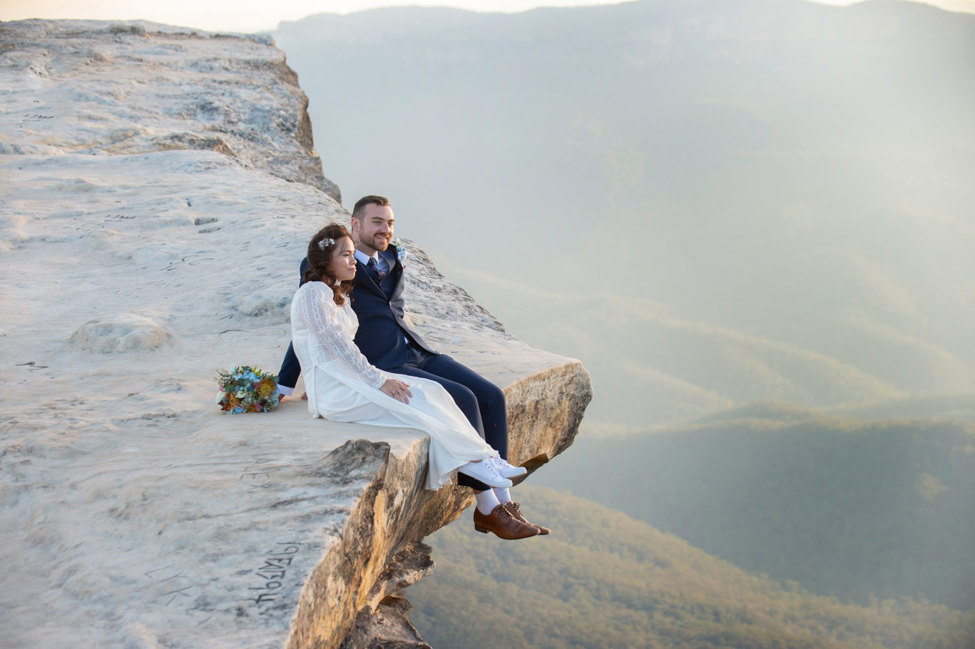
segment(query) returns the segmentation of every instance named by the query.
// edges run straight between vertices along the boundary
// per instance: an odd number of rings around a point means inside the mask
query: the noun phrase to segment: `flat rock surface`
[[[270,39],[209,34],[147,22],[59,21],[32,20],[0,24],[0,85],[3,89],[4,130],[0,142],[0,153],[134,153],[172,149],[210,149],[234,158],[241,166],[261,169],[287,180],[310,183],[339,198],[338,188],[322,175],[321,163],[313,149],[311,124],[306,113],[307,99],[281,50],[269,46]]]
[[[157,147],[158,139],[206,121],[199,115],[184,117],[187,127],[173,125],[173,114],[188,98],[170,72],[165,92],[129,78],[113,103],[102,101],[102,82],[122,83],[129,69],[115,39],[136,39],[145,56],[175,57],[187,89],[218,73],[197,63],[217,43],[225,60],[273,60],[273,48],[245,40],[159,36],[76,23],[31,23],[0,25],[4,53],[0,61],[0,342],[4,369],[0,407],[0,627],[1,647],[280,647],[294,636],[296,611],[329,605],[306,584],[337,546],[367,488],[401,465],[407,477],[380,499],[387,510],[402,511],[421,476],[426,436],[409,429],[380,429],[310,419],[303,401],[288,401],[271,414],[225,415],[216,408],[216,371],[240,363],[276,372],[290,337],[289,308],[306,242],[320,226],[349,217],[315,182],[289,182],[280,163],[260,157],[264,137],[282,138],[271,125],[254,126],[254,152],[236,142],[231,151]],[[406,242],[409,315],[428,340],[507,389],[526,414],[537,400],[558,398],[559,383],[531,378],[562,371],[585,374],[576,362],[530,348],[508,336],[491,316],[438,274],[421,250]],[[374,574],[408,532],[383,530],[393,540],[381,550],[364,551]],[[75,47],[92,47],[91,64],[47,43],[24,45],[31,38],[57,38]],[[521,433],[512,446],[528,455],[561,451]],[[569,419],[580,417],[589,395],[584,391]],[[132,124],[132,136],[116,137],[118,124]],[[76,66],[100,68],[102,73],[87,77]],[[220,101],[242,110],[231,92]],[[269,105],[259,92],[253,110]]]

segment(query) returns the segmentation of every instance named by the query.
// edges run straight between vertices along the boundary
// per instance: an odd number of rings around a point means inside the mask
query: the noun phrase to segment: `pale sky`
[[[0,0],[0,20],[16,20],[28,18],[77,18],[111,20],[142,19],[166,24],[189,27],[210,31],[234,31],[239,32],[272,31],[282,20],[297,20],[316,13],[349,13],[376,7],[399,5],[449,6],[484,12],[515,12],[541,6],[571,6],[605,4],[617,4],[620,0],[135,0]],[[958,11],[964,10],[975,12],[975,0],[930,0],[931,4]],[[824,4],[849,5],[853,0],[817,0]]]

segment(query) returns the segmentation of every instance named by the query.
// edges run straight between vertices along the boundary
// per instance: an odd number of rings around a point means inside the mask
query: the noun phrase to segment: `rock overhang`
[[[297,283],[297,267],[308,236],[329,220],[347,221],[348,216],[317,179],[321,165],[288,130],[266,125],[261,135],[302,163],[269,162],[238,142],[235,155],[173,135],[194,131],[193,117],[173,122],[165,107],[183,100],[166,89],[213,73],[197,65],[172,65],[150,112],[125,101],[103,102],[108,75],[133,81],[154,67],[139,65],[125,43],[194,61],[212,57],[210,36],[116,29],[110,24],[42,23],[2,26],[8,64],[0,69],[6,93],[2,167],[3,346],[13,368],[4,381],[0,505],[10,583],[17,585],[0,596],[6,640],[12,647],[74,642],[95,646],[335,646],[387,595],[391,561],[462,511],[471,498],[467,489],[422,490],[425,436],[409,429],[381,429],[313,420],[297,399],[268,414],[222,415],[213,403],[216,370],[241,362],[274,371],[288,342],[287,304]],[[531,348],[513,338],[465,292],[442,277],[421,250],[408,241],[408,316],[429,341],[504,387],[509,405],[512,460],[535,467],[570,445],[591,394],[588,375],[578,362]],[[285,86],[280,109],[303,113],[303,94]],[[62,41],[17,47],[16,29]],[[241,48],[265,47],[262,58],[284,61],[274,48],[247,41]],[[25,57],[56,57],[57,66],[25,65]],[[250,95],[226,92],[218,100],[230,108]],[[114,114],[136,125],[123,138],[112,119]],[[277,64],[256,71],[282,87]],[[234,61],[234,40],[222,38],[222,60]],[[72,58],[86,38],[98,57]],[[78,107],[87,102],[100,105],[97,116]],[[304,168],[309,182],[293,182]]]

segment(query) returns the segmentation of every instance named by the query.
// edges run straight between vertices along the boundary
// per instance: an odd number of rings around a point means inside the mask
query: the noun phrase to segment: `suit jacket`
[[[383,255],[391,270],[381,283],[377,283],[365,265],[357,261],[357,272],[352,295],[352,307],[359,320],[359,326],[354,342],[370,363],[384,370],[394,369],[415,358],[407,343],[407,338],[415,346],[431,354],[437,354],[405,323],[402,294],[404,274],[403,267],[398,258],[395,246],[390,245]],[[279,385],[294,387],[300,374],[300,366],[292,346],[289,347],[279,372]],[[300,263],[300,277],[303,278],[308,263],[306,258]]]
[[[395,246],[390,245],[386,251],[381,253],[391,269],[382,281],[378,282],[365,265],[358,261],[355,285],[351,294],[353,309],[359,319],[359,327],[354,342],[370,362],[381,369],[389,370],[401,366],[415,357],[408,343],[431,354],[436,354],[405,321],[403,296],[404,270],[398,258]]]

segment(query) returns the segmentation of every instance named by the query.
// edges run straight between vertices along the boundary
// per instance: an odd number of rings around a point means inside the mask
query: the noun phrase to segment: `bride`
[[[335,421],[363,423],[379,426],[416,428],[430,435],[426,489],[436,489],[450,483],[454,472],[464,473],[494,488],[510,487],[513,483],[499,472],[511,469],[478,434],[444,388],[436,382],[418,377],[387,373],[371,365],[352,341],[359,325],[349,297],[356,271],[355,248],[349,232],[341,225],[331,223],[313,237],[308,247],[308,268],[292,302],[291,313],[293,347],[304,375],[310,415]]]

